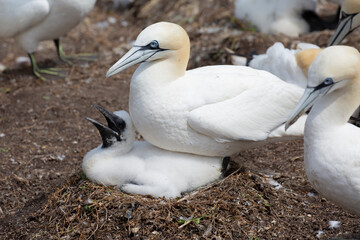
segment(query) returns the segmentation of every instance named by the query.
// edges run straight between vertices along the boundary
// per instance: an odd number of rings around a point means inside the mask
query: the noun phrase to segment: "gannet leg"
[[[34,75],[35,75],[42,80],[44,81],[48,80],[43,76],[43,74],[55,76],[64,78],[65,77],[67,76],[67,72],[63,69],[59,68],[39,68],[37,64],[34,56],[33,53],[29,53],[28,55],[31,61],[33,71]]]
[[[84,53],[72,55],[66,55],[64,51],[63,50],[60,39],[55,39],[54,42],[56,46],[58,55],[60,59],[61,60],[67,64],[70,65],[74,64],[74,62],[79,61],[96,61],[98,57],[97,54],[89,53]]]

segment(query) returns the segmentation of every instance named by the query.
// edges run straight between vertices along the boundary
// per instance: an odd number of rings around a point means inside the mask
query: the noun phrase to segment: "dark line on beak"
[[[340,31],[339,30],[336,36],[331,43],[330,42],[328,46],[332,46],[333,44],[338,38],[340,34],[343,30],[347,24],[348,22],[349,21],[350,21],[350,30],[343,38],[339,43],[354,30],[351,30],[352,24],[353,15],[351,15],[349,20],[346,21],[344,25],[343,26]]]

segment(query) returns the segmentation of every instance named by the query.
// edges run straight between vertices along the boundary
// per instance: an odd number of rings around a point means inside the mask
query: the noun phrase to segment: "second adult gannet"
[[[340,43],[344,38],[354,30],[360,26],[360,0],[346,0],[342,5],[340,14],[340,18],[338,26],[331,38],[328,44],[328,46],[336,45]]]
[[[164,197],[168,198],[180,196],[182,192],[187,192],[212,182],[220,178],[226,169],[229,158],[199,156],[197,155],[168,151],[158,148],[145,141],[135,141],[135,131],[129,115],[126,111],[119,111],[112,113],[99,106],[94,105],[104,116],[108,123],[108,127],[92,119],[88,118],[98,129],[101,135],[103,142],[100,146],[88,152],[83,159],[82,168],[85,174],[90,180],[103,185],[115,185],[125,192],[146,195],[148,194],[157,197]]]
[[[360,73],[359,69],[360,63],[360,55],[358,51],[352,47],[342,46],[332,46],[324,50],[316,57],[309,70],[309,78],[307,87],[301,99],[287,123],[287,126],[291,125],[296,118],[312,106],[306,122],[304,138],[304,156],[306,173],[309,180],[317,191],[330,200],[343,207],[359,215],[360,213],[360,129],[347,122],[351,115],[360,103]]]
[[[68,63],[75,59],[74,56],[66,56],[61,46],[60,37],[64,35],[77,25],[93,8],[96,0],[0,0],[0,38],[5,38],[14,37],[18,43],[28,54],[31,61],[34,74],[42,80],[47,80],[42,74],[58,75],[63,76],[64,71],[57,69],[42,69],[38,67],[34,55],[35,49],[40,41],[49,40],[54,40],[57,50],[60,59]],[[80,55],[76,57],[85,60],[94,60],[94,55]]]
[[[266,54],[257,55],[253,56],[253,59],[249,62],[249,66],[253,68],[268,71],[286,82],[294,84],[299,86],[305,88],[307,84],[307,77],[303,70],[308,68],[315,57],[321,50],[319,47],[313,44],[305,43],[299,43],[297,49],[289,49],[285,48],[281,42],[276,42],[275,44],[267,49]]]
[[[190,50],[190,43],[188,35],[183,28],[176,24],[165,22],[161,22],[149,26],[140,33],[131,50],[109,69],[107,76],[113,75],[137,63],[141,63],[133,75],[130,86],[129,111],[136,128],[145,139],[158,147],[170,150],[210,156],[227,156],[245,149],[273,141],[289,140],[303,135],[303,123],[299,123],[287,133],[279,125],[285,121],[301,95],[302,89],[294,85],[288,84],[268,72],[240,66],[208,66],[186,71]]]

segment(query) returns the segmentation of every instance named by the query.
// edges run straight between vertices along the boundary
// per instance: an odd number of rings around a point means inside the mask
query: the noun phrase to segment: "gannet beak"
[[[106,77],[109,77],[115,74],[120,72],[125,69],[138,63],[144,62],[150,58],[155,54],[160,51],[165,50],[163,49],[152,49],[147,46],[135,46],[129,50],[126,54],[111,67],[106,74]]]
[[[302,97],[297,105],[293,111],[287,122],[285,124],[285,130],[287,130],[292,124],[296,122],[299,117],[309,109],[311,108],[317,98],[322,95],[322,91],[316,90],[316,88],[311,87],[307,87],[309,88],[306,88],[304,93]]]
[[[115,114],[111,112],[108,111],[102,107],[96,104],[94,104],[94,106],[105,118],[107,122],[109,128],[114,131],[120,135],[121,135],[124,130],[126,126],[126,124],[124,120]]]
[[[340,20],[337,28],[332,36],[330,41],[327,46],[337,45],[349,34],[358,27],[360,26],[360,13],[347,15],[343,13],[341,14],[343,15]]]
[[[112,145],[119,140],[116,139],[120,139],[120,137],[118,133],[106,126],[90,118],[86,117],[86,119],[92,123],[98,130],[101,136],[103,142],[102,147],[105,148],[112,146]]]

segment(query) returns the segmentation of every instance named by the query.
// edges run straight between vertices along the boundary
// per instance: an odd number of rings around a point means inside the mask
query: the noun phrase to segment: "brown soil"
[[[302,141],[274,144],[244,152],[232,158],[241,164],[232,163],[234,170],[227,178],[182,198],[169,200],[125,194],[114,188],[94,185],[82,177],[80,165],[85,153],[100,143],[100,139],[94,127],[84,120],[85,116],[101,119],[91,104],[97,103],[111,110],[127,109],[129,84],[134,67],[109,79],[104,77],[108,68],[128,50],[139,32],[149,24],[163,20],[179,23],[188,31],[192,42],[190,68],[206,65],[230,63],[225,51],[225,46],[244,56],[255,49],[261,54],[277,40],[289,47],[301,40],[325,46],[332,32],[325,31],[308,34],[298,38],[291,38],[284,36],[271,36],[249,31],[243,31],[244,24],[232,18],[232,0],[220,1],[210,0],[204,1],[182,0],[177,1],[157,0],[139,0],[129,9],[112,9],[112,1],[99,0],[95,9],[82,23],[62,39],[66,52],[95,52],[99,54],[98,62],[68,66],[62,65],[69,73],[65,79],[55,79],[44,82],[32,76],[29,64],[17,66],[15,58],[27,55],[12,39],[0,41],[0,60],[8,69],[0,74],[0,210],[0,239],[191,239],[315,239],[319,231],[323,231],[321,239],[337,238],[360,239],[360,219],[340,208],[318,195],[307,181],[303,169]],[[56,54],[52,42],[43,42],[36,55],[40,66],[55,65]],[[355,31],[345,43],[360,49],[359,31]],[[340,228],[329,229],[329,220],[341,221]],[[269,183],[273,179],[280,183],[283,188],[277,189]]]

